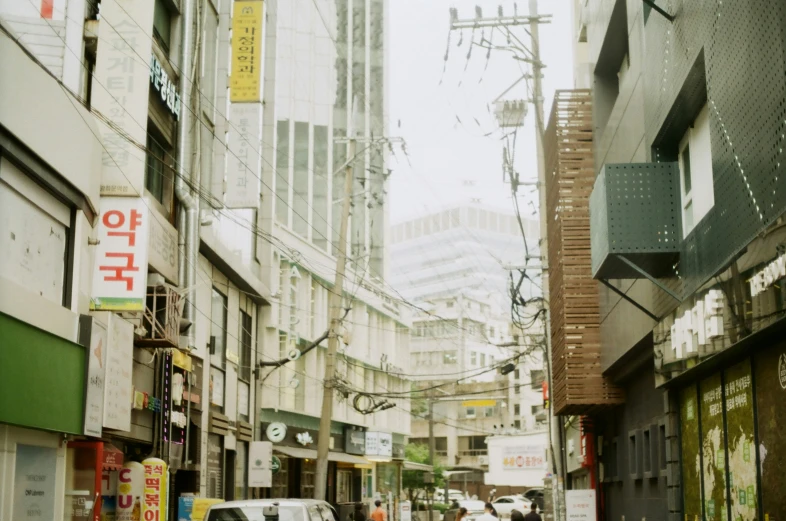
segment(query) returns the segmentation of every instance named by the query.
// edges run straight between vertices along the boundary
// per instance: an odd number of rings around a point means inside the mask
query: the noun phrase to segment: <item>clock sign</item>
[[[278,422],[272,423],[267,427],[266,432],[267,437],[270,441],[274,443],[278,443],[282,441],[286,436],[287,428],[285,424]]]

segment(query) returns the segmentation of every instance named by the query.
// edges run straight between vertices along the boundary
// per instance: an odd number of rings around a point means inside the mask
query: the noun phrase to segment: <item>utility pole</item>
[[[353,192],[353,164],[357,157],[372,148],[404,142],[401,138],[374,137],[366,138],[358,138],[355,134],[353,124],[355,120],[357,103],[355,101],[347,138],[333,140],[337,143],[348,143],[348,161],[336,170],[345,169],[344,194],[338,241],[336,271],[334,286],[329,295],[329,311],[330,327],[323,385],[323,400],[318,437],[317,456],[314,493],[314,499],[325,500],[327,491],[328,461],[335,378],[336,374],[336,364],[342,315],[343,290],[346,270],[347,252],[347,235]],[[366,145],[360,152],[356,151],[358,141]]]
[[[434,426],[434,392],[432,391],[429,396],[428,400],[429,428],[429,464],[433,466],[435,462],[435,457],[436,449],[435,445]],[[432,493],[428,493],[428,509],[429,507],[428,521],[433,521],[433,509],[431,505]]]
[[[513,50],[515,60],[522,61],[530,64],[532,68],[532,102],[535,106],[536,142],[538,177],[536,185],[539,189],[540,219],[540,254],[542,260],[547,261],[548,245],[546,206],[547,195],[545,189],[546,184],[544,142],[545,131],[542,83],[544,65],[540,58],[539,24],[550,22],[550,15],[539,15],[537,0],[528,0],[529,11],[528,16],[520,16],[515,11],[513,16],[504,16],[500,7],[497,17],[483,17],[481,9],[476,7],[476,18],[460,20],[455,9],[451,9],[451,29],[504,28],[508,31],[509,41],[508,50]],[[553,408],[549,408],[548,432],[552,469],[556,471],[552,483],[553,487],[556,521],[565,520],[565,508],[563,492],[564,484],[563,479],[562,452],[559,419],[552,414]],[[542,274],[542,283],[545,311],[544,322],[546,343],[545,348],[545,367],[549,385],[549,393],[553,392],[551,377],[552,357],[550,337],[550,320],[548,306],[548,275],[546,267],[539,267]],[[531,42],[528,50],[523,42],[512,33],[511,27],[528,26]],[[519,182],[510,165],[510,176],[515,198],[516,187],[527,184]],[[512,118],[507,126],[517,126],[523,123],[520,118]],[[520,79],[498,97],[503,96],[522,80]],[[503,127],[507,119],[503,113],[502,121]],[[521,269],[533,269],[525,264]],[[522,79],[527,78],[526,73]]]

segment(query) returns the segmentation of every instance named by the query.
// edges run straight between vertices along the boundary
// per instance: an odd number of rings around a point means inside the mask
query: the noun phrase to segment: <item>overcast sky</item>
[[[476,4],[482,7],[484,17],[497,15],[497,5],[502,5],[506,16],[513,13],[514,1],[462,0],[390,0],[390,72],[389,85],[390,135],[403,137],[407,142],[411,167],[401,154],[391,159],[390,215],[392,223],[473,198],[480,198],[484,204],[512,210],[509,184],[503,184],[501,168],[504,142],[489,104],[522,75],[522,66],[505,51],[492,51],[487,64],[487,50],[474,45],[468,61],[467,56],[472,30],[452,32],[448,48],[449,8],[456,7],[461,19],[474,17]],[[540,14],[553,14],[552,24],[541,25],[541,56],[546,65],[544,81],[546,119],[555,90],[572,88],[572,60],[570,0],[539,0]],[[515,148],[516,166],[523,180],[536,180],[533,109],[532,105],[524,128],[518,131]],[[523,217],[530,216],[533,208],[527,201],[537,204],[537,194],[530,193],[531,188],[520,188]],[[502,99],[524,98],[526,94],[523,82]],[[528,45],[529,37],[523,28],[516,28],[513,33]],[[506,45],[506,38],[500,31],[494,31],[494,44]],[[527,0],[518,0],[519,14],[527,12]],[[481,31],[476,29],[473,41],[481,43]],[[487,28],[484,35],[487,40],[492,37]],[[447,48],[449,60],[444,60]]]

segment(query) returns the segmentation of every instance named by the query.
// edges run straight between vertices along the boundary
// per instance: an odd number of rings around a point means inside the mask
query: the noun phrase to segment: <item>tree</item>
[[[433,465],[434,471],[434,484],[424,484],[424,472],[413,470],[404,470],[402,474],[402,486],[407,492],[408,498],[412,503],[412,510],[417,512],[417,506],[418,502],[421,498],[426,499],[425,493],[428,488],[429,494],[432,493],[434,488],[440,488],[444,487],[444,467],[435,461]],[[429,450],[427,445],[408,443],[405,448],[405,454],[406,460],[416,463],[429,464]]]

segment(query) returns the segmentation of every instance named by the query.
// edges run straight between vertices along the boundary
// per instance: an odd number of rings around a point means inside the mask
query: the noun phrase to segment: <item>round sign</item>
[[[280,442],[284,439],[286,435],[287,429],[286,425],[282,423],[276,422],[269,425],[266,430],[266,434],[268,438],[271,442],[276,443]]]
[[[273,454],[271,462],[271,470],[273,474],[277,474],[279,471],[281,467],[281,462],[279,458]]]

